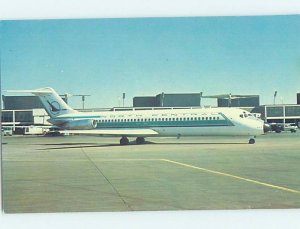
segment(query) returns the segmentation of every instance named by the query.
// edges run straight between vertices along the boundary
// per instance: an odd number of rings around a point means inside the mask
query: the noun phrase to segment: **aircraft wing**
[[[66,130],[60,131],[58,132],[63,133],[68,134],[66,133],[72,134],[91,135],[111,136],[118,136],[123,137],[121,136],[134,137],[143,136],[143,137],[159,135],[157,134],[159,133],[151,129],[94,129],[92,130]]]

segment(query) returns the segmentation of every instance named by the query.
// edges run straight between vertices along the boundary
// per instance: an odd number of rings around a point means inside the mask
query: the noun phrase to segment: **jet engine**
[[[97,121],[95,120],[88,119],[85,119],[81,120],[76,120],[67,122],[63,127],[64,129],[73,130],[88,130],[95,129],[97,125]]]

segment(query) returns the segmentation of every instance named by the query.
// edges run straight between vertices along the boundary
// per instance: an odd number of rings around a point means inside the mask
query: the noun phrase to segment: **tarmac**
[[[118,145],[119,138],[108,138],[93,136],[71,136],[55,137],[33,136],[8,136],[2,138],[2,187],[3,207],[5,213],[38,213],[61,212],[105,212],[128,211],[177,210],[262,209],[277,209],[300,208],[300,133],[285,133],[271,133],[257,137],[255,144],[249,145],[247,137],[183,137],[179,139],[173,138],[147,138],[147,144],[141,145],[132,144],[125,146]]]

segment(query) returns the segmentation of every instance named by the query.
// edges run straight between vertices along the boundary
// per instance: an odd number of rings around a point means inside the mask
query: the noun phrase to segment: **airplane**
[[[206,108],[162,109],[164,108],[156,109],[140,110],[132,108],[132,110],[93,112],[82,112],[74,110],[67,104],[63,100],[54,89],[48,87],[32,90],[27,90],[7,91],[10,92],[22,92],[31,93],[39,97],[46,111],[50,117],[49,122],[63,131],[67,131],[72,134],[90,134],[106,136],[116,136],[121,137],[120,141],[120,145],[129,145],[128,137],[136,137],[136,144],[145,144],[145,137],[158,136],[173,136],[179,138],[182,136],[249,136],[249,144],[254,144],[256,135],[261,135],[268,131],[268,127],[263,120],[257,118],[247,111],[237,108],[228,107],[224,108]]]

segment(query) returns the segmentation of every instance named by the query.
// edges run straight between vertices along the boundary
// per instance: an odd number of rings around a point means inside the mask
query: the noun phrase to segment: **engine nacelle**
[[[88,119],[85,119],[81,120],[77,120],[71,121],[67,123],[63,126],[65,128],[63,129],[74,130],[88,130],[95,129],[97,125],[97,121],[95,120]]]

